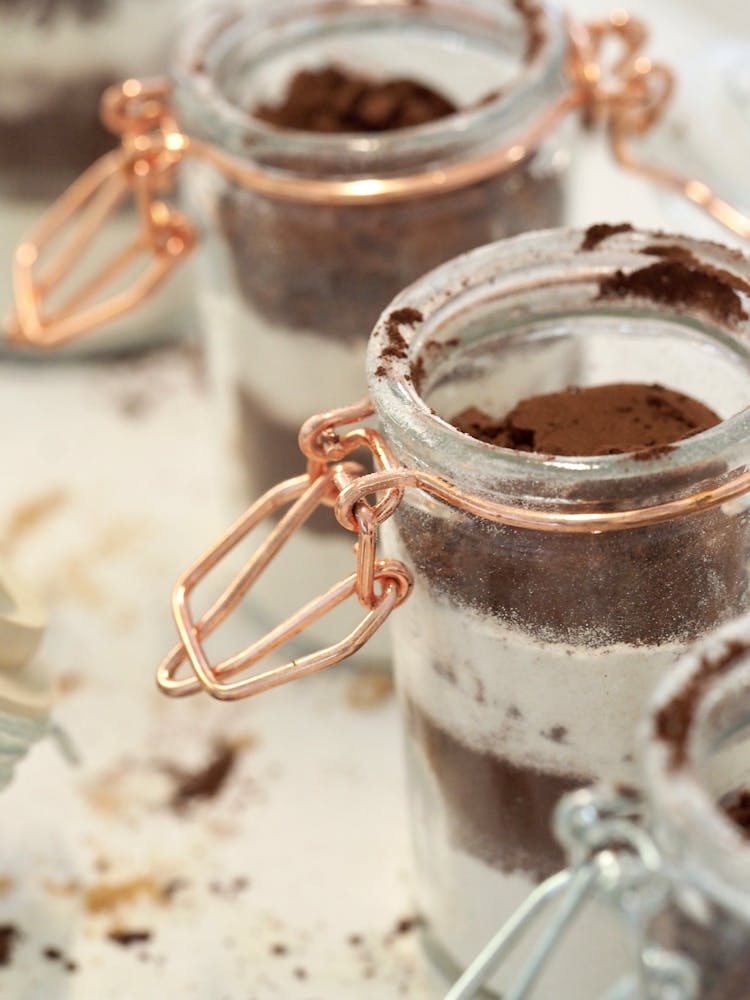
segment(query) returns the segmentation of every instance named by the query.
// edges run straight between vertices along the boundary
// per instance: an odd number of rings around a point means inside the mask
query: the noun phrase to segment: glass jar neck
[[[352,0],[284,0],[249,12],[224,2],[197,16],[180,40],[173,63],[175,99],[181,126],[190,134],[263,167],[305,176],[375,177],[459,163],[514,143],[570,89],[565,70],[568,41],[563,15],[554,5],[491,0],[392,0],[375,4]],[[453,100],[462,110],[430,124],[378,133],[324,135],[274,127],[251,114],[257,104],[278,98],[287,82],[298,70],[334,63],[376,77],[413,77],[434,86]]]
[[[677,870],[677,886],[684,892],[694,888],[750,925],[750,832],[730,816],[729,803],[750,790],[747,762],[747,740],[750,735],[750,615],[729,624],[695,645],[657,689],[641,730],[642,762],[655,833],[670,865]]]
[[[402,293],[384,312],[370,340],[367,365],[371,396],[387,436],[404,464],[433,472],[483,498],[553,509],[592,506],[607,510],[628,510],[687,496],[744,468],[750,454],[750,324],[746,310],[750,288],[750,260],[733,250],[681,237],[634,231],[628,226],[587,231],[553,230],[516,237],[473,252],[438,268]],[[453,427],[450,419],[462,408],[475,405],[503,417],[519,399],[542,392],[609,382],[659,383],[701,399],[724,419],[716,427],[646,456],[561,457],[514,451],[477,441]]]

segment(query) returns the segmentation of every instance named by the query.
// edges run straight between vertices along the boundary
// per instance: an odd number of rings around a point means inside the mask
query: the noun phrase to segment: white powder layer
[[[223,295],[206,288],[203,292],[202,314],[211,349],[211,361],[217,380],[232,385],[234,394],[241,385],[265,409],[270,419],[287,428],[296,435],[302,423],[314,414],[356,402],[366,394],[365,360],[366,330],[359,342],[342,341],[328,336],[323,332],[287,327],[272,323],[240,300],[239,295]]]
[[[150,3],[146,0],[128,0],[109,4],[100,18],[82,20],[65,8],[46,25],[38,25],[30,13],[9,12],[0,18],[0,36],[13,42],[4,47],[0,78],[0,114],[6,117],[22,117],[52,100],[62,81],[80,79],[88,75],[105,74],[115,79],[167,71],[167,47],[174,31],[181,5],[172,0]]]
[[[396,665],[402,690],[438,724],[466,746],[526,766],[562,775],[590,775],[614,781],[632,781],[633,729],[642,714],[647,699],[664,670],[677,659],[684,647],[679,643],[636,647],[622,644],[598,649],[535,641],[529,635],[431,592],[418,580],[408,601],[393,619],[396,644]]]

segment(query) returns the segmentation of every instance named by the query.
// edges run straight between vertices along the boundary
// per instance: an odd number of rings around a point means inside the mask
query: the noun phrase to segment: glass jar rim
[[[480,106],[466,108],[431,123],[384,132],[325,134],[278,128],[255,117],[226,97],[213,75],[215,61],[245,39],[301,13],[309,20],[318,10],[322,16],[361,12],[390,14],[407,11],[413,16],[426,16],[438,9],[467,17],[452,0],[432,0],[424,4],[406,0],[384,0],[378,4],[367,0],[282,0],[269,11],[243,9],[228,0],[218,0],[187,23],[176,45],[171,65],[177,106],[187,130],[241,158],[270,164],[277,155],[288,161],[317,156],[331,163],[351,162],[354,176],[372,176],[374,163],[379,171],[389,172],[390,160],[432,156],[442,163],[447,145],[454,144],[460,148],[453,156],[461,161],[471,158],[476,147],[486,151],[489,137],[493,137],[491,148],[506,146],[524,132],[529,123],[542,116],[565,92],[569,39],[564,13],[550,0],[536,0],[544,28],[539,45],[508,88]],[[505,8],[524,14],[517,0],[504,0]]]
[[[701,775],[701,762],[712,750],[707,746],[711,712],[723,704],[731,704],[734,711],[750,710],[750,614],[729,623],[697,642],[662,679],[651,698],[640,729],[638,742],[645,788],[657,840],[670,861],[682,869],[688,881],[743,918],[750,921],[750,841],[722,809]]]
[[[417,465],[453,482],[458,471],[480,496],[495,497],[504,482],[520,478],[545,480],[547,498],[555,497],[558,504],[576,504],[575,489],[583,480],[595,483],[653,479],[706,464],[707,459],[727,456],[737,466],[741,457],[750,460],[750,408],[744,409],[705,431],[682,440],[645,462],[635,454],[565,457],[505,449],[470,437],[436,414],[421,395],[413,367],[440,328],[471,313],[482,303],[501,300],[507,295],[554,282],[553,268],[569,267],[570,273],[558,283],[595,282],[623,267],[655,262],[643,255],[648,247],[681,248],[698,266],[736,281],[750,293],[750,256],[716,243],[653,231],[624,226],[603,226],[595,246],[585,246],[594,230],[553,229],[524,234],[480,248],[443,264],[401,292],[382,313],[368,343],[367,376],[372,402],[390,440],[417,442]],[[750,361],[750,317],[729,326],[678,308],[629,296],[615,302],[595,303],[600,312],[635,314],[665,317],[708,333],[722,333]],[[392,352],[392,317],[403,310],[415,320],[398,325],[404,349]]]

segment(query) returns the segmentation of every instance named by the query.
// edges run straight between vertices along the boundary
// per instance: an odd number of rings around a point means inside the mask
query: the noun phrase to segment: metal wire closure
[[[176,169],[184,153],[185,137],[180,133],[167,105],[168,86],[165,82],[129,80],[104,92],[101,113],[104,123],[121,137],[121,146],[99,159],[53,204],[27,239],[17,248],[13,261],[13,281],[16,310],[7,321],[9,338],[48,348],[55,348],[132,309],[154,292],[195,244],[195,233],[187,218],[164,200],[174,187]],[[130,196],[134,201],[137,215],[137,233],[131,242],[78,286],[65,293],[64,286],[71,272],[87,253],[97,232]],[[118,284],[135,270],[137,274],[125,288],[102,298],[102,292]],[[63,244],[44,268],[37,270],[49,245]],[[50,305],[57,292],[58,303]]]
[[[370,400],[365,399],[353,405],[314,416],[301,427],[299,445],[308,463],[307,473],[274,486],[181,576],[173,591],[172,608],[180,640],[157,670],[158,684],[167,695],[182,696],[205,690],[219,699],[230,700],[255,694],[344,660],[362,647],[410,592],[413,582],[410,570],[399,561],[377,559],[378,528],[396,511],[406,488],[418,489],[466,513],[511,527],[558,533],[586,533],[628,530],[703,511],[750,492],[750,469],[744,469],[715,487],[672,501],[633,510],[571,513],[530,509],[479,497],[428,471],[402,467],[379,431],[359,424],[375,413]],[[329,506],[342,527],[357,534],[355,572],[238,654],[211,667],[201,642],[225,620],[284,545],[319,505]],[[233,684],[223,680],[246,670],[355,594],[367,614],[360,626],[338,644]],[[196,623],[191,614],[187,599],[196,585],[264,519],[293,503],[231,585]],[[370,452],[376,470],[370,473],[361,465],[346,459],[360,448]],[[193,675],[176,676],[187,660]]]
[[[570,857],[570,866],[550,878],[532,892],[449,991],[444,1000],[472,1000],[492,980],[520,940],[558,899],[553,917],[539,933],[536,942],[512,986],[502,994],[506,1000],[524,1000],[531,996],[542,972],[580,909],[595,897],[613,906],[622,918],[628,933],[635,938],[641,967],[608,990],[602,1000],[695,1000],[698,995],[698,978],[693,964],[684,956],[652,945],[647,938],[652,920],[667,907],[672,895],[672,884],[654,842],[634,812],[638,805],[632,798],[599,790],[583,790],[563,797],[556,810],[554,831]]]
[[[272,174],[180,131],[170,107],[168,82],[128,80],[103,94],[102,120],[121,140],[121,147],[98,161],[65,192],[17,249],[12,263],[16,309],[7,322],[8,335],[15,340],[42,348],[57,348],[137,306],[153,292],[195,245],[195,234],[190,222],[164,199],[173,192],[178,165],[186,155],[203,160],[236,182],[269,197],[325,204],[365,204],[411,198],[453,190],[497,174],[526,158],[568,113],[576,111],[606,128],[616,158],[623,167],[676,190],[736,234],[750,239],[750,219],[716,196],[704,183],[638,160],[629,142],[651,129],[663,113],[673,87],[672,71],[641,54],[648,35],[643,23],[618,9],[607,19],[587,24],[570,21],[568,71],[571,89],[513,143],[465,162],[402,176],[348,180],[303,178]],[[133,242],[55,305],[53,301],[101,227],[130,195],[136,202],[139,230]],[[142,268],[132,283],[114,294],[110,291],[140,259]],[[608,68],[603,50],[614,39],[623,52]],[[72,230],[68,243],[51,251],[67,228]],[[42,258],[53,258],[43,270]]]
[[[378,524],[391,514],[401,496],[397,489],[373,507],[364,497],[351,507],[352,523],[346,526],[357,533],[357,570],[246,649],[216,665],[211,665],[201,643],[223,622],[290,538],[321,504],[332,505],[347,484],[364,473],[362,466],[344,460],[355,449],[368,447],[380,468],[396,466],[391,450],[376,431],[361,426],[339,436],[334,427],[367,416],[373,411],[368,401],[359,404],[315,418],[304,427],[299,439],[309,462],[308,473],[274,486],[235,523],[218,542],[182,575],[173,590],[172,609],[180,640],[159,667],[156,681],[164,692],[175,697],[204,691],[221,700],[231,700],[259,693],[341,661],[356,652],[379,629],[395,607],[407,598],[413,582],[409,570],[399,561],[377,559]],[[277,667],[231,682],[226,679],[250,668],[354,594],[366,611],[365,620],[340,642]],[[258,550],[207,612],[196,623],[189,608],[190,591],[261,522],[291,502],[291,507],[277,523]],[[178,671],[187,660],[193,675],[178,677]]]

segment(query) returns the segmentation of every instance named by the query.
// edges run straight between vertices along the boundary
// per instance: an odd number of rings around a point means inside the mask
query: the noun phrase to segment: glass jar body
[[[410,566],[415,578],[414,594],[392,617],[395,674],[404,711],[419,900],[433,954],[453,973],[467,964],[537,884],[566,863],[550,829],[552,808],[563,793],[590,783],[636,784],[634,729],[657,678],[696,637],[747,608],[746,570],[750,533],[744,506],[695,511],[654,523],[611,531],[551,531],[499,523],[469,514],[420,492],[407,492],[388,529],[390,552]],[[661,382],[709,402],[725,418],[747,406],[750,384],[745,334],[722,345],[723,325],[624,298],[602,302],[607,274],[651,266],[634,247],[647,245],[640,235],[615,236],[603,247],[582,251],[583,234],[549,233],[498,244],[436,272],[401,296],[377,328],[369,356],[370,384],[380,419],[402,462],[438,473],[471,494],[528,509],[580,512],[640,508],[698,491],[732,465],[721,444],[706,443],[704,451],[680,460],[680,447],[640,458],[562,459],[510,452],[474,441],[448,425],[449,419],[471,405],[501,416],[520,398],[561,388],[624,381]],[[544,984],[559,996],[597,997],[631,961],[614,917],[592,905],[545,974]],[[389,324],[406,307],[420,317],[412,330],[402,325],[407,357],[388,362]],[[496,988],[508,989],[515,966],[505,970]]]
[[[653,942],[688,957],[698,975],[700,1000],[727,1000],[745,997],[750,979],[750,771],[746,744],[750,733],[750,621],[746,615],[697,643],[658,687],[640,733],[642,763],[653,828],[675,887],[673,905],[652,927]]]
[[[72,0],[58,3],[5,4],[0,9],[0,36],[7,40],[0,69],[0,205],[3,218],[0,243],[2,260],[10,261],[17,246],[39,220],[53,198],[57,197],[92,163],[117,145],[117,141],[99,119],[99,100],[106,87],[130,77],[159,75],[166,71],[168,43],[181,6],[172,0],[153,6],[142,0],[104,2]],[[120,318],[65,352],[81,353],[120,349],[172,335],[179,325],[175,317],[188,284],[184,276],[171,283],[132,317]],[[133,237],[134,223],[130,213],[124,211],[111,218],[97,242],[97,261],[113,256]],[[0,281],[0,312],[8,315],[13,301],[10,268],[4,268]]]
[[[201,165],[187,164],[185,195],[204,232],[199,255],[201,312],[225,445],[233,455],[232,508],[238,511],[281,479],[300,474],[304,464],[296,441],[301,422],[314,413],[354,401],[365,394],[364,352],[368,334],[387,301],[422,274],[456,254],[521,230],[559,224],[563,210],[563,142],[559,131],[506,170],[458,189],[362,204],[316,202],[258,193]],[[446,21],[448,6],[439,2],[416,5],[282,4],[253,31],[242,20],[232,27],[233,43],[213,39],[207,56],[211,77],[225,99],[244,109],[245,137],[234,119],[213,130],[199,115],[189,78],[177,92],[183,119],[226,150],[255,159],[270,176],[278,172],[302,182],[318,178],[377,179],[438,171],[444,164],[469,162],[480,153],[496,110],[488,107],[486,129],[481,108],[471,113],[479,119],[462,136],[452,117],[423,129],[345,137],[286,133],[255,123],[247,111],[278,90],[298,68],[337,62],[380,77],[404,75],[413,63],[412,74],[433,83],[461,105],[469,105],[510,74],[518,56],[472,34],[472,21]],[[277,621],[281,609],[307,602],[318,589],[320,564],[331,581],[352,572],[351,552],[329,512],[322,512],[301,531],[299,541],[304,558],[293,579],[270,572],[259,593],[263,617]],[[543,87],[538,95],[524,86],[494,141],[501,145],[528,127],[540,112],[540,101],[551,100],[563,87],[557,38],[542,69]],[[289,21],[263,41],[270,22],[286,12]],[[462,4],[471,17],[485,10],[486,3]],[[311,631],[310,642],[328,641],[341,636]],[[222,50],[211,64],[212,48]]]

